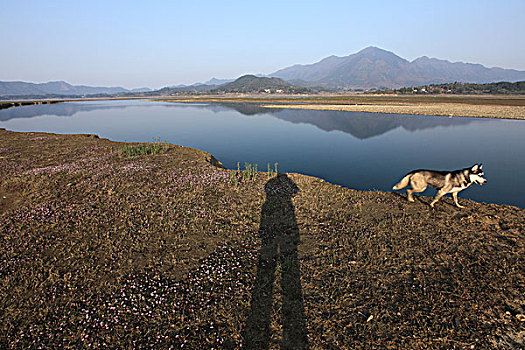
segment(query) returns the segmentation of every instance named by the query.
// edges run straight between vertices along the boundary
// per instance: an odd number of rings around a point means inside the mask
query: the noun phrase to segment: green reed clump
[[[278,174],[278,162],[274,163],[274,171],[271,167],[269,162],[267,165],[267,177],[270,178]]]
[[[245,163],[245,170],[244,170],[242,175],[243,177],[243,181],[247,180],[251,180],[256,178],[257,176],[257,164],[251,165],[253,164],[247,163]]]
[[[258,165],[249,163],[246,162],[244,166],[244,170],[241,170],[239,161],[238,163],[237,161],[237,170],[230,172],[230,180],[236,185],[240,184],[238,183],[256,179],[258,175]]]
[[[153,142],[144,144],[134,145],[124,145],[118,148],[119,153],[128,156],[147,155],[160,153],[169,149],[169,144],[165,141],[161,141],[160,137],[157,139],[153,138]]]

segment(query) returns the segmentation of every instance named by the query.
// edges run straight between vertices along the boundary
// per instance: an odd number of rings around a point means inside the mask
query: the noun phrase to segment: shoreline
[[[76,134],[44,132],[45,131],[16,131],[10,130],[4,127],[0,127],[0,133],[4,132],[28,135],[40,135],[40,134],[53,136],[56,139],[63,137],[65,138],[76,137],[84,137],[98,139],[116,145],[126,145],[130,144],[141,145],[149,144],[153,143],[149,141],[139,142],[133,142],[113,140],[99,137],[99,135],[86,133]],[[404,190],[400,191],[386,190],[378,190],[372,189],[368,190],[364,189],[357,189],[338,184],[332,183],[325,179],[320,177],[316,177],[300,173],[284,173],[287,174],[310,178],[314,181],[320,181],[332,186],[359,192],[372,193],[389,193],[397,195],[405,195]],[[209,163],[231,172],[235,171],[234,167],[231,169],[224,167],[220,160],[215,158],[214,155],[204,150],[173,144],[167,144],[167,145],[197,153],[201,155]],[[513,207],[524,211],[525,209],[515,205],[503,203],[497,203],[477,201],[473,199],[461,198],[462,200],[469,201],[483,205],[493,205]],[[417,197],[423,198],[429,202],[435,197],[433,196],[418,195]],[[5,156],[0,156],[0,160],[5,159]],[[263,173],[265,172],[259,169],[259,173]],[[10,148],[0,149],[1,150],[6,150]],[[48,138],[46,135],[42,138]],[[443,198],[452,198],[447,196]]]
[[[104,138],[101,139],[97,134],[82,133],[78,134],[60,133],[56,133],[41,131],[18,131],[10,130],[4,127],[0,127],[0,133],[4,132],[31,135],[41,134],[53,136],[56,139],[63,137],[67,138],[72,137],[84,137],[98,139],[116,145],[126,145],[131,144],[140,145],[151,144],[151,141],[135,142],[121,141]],[[319,181],[337,187],[354,191],[369,193],[391,193],[397,195],[404,195],[404,190],[400,191],[368,189],[358,189],[330,182],[326,179],[305,174],[291,172],[293,173],[284,173],[287,174],[310,178],[314,181]],[[214,155],[204,150],[174,144],[160,143],[165,144],[200,154],[209,163],[231,172],[235,172],[235,168],[228,169],[221,163],[220,159],[216,159]],[[495,205],[513,207],[524,211],[525,209],[513,204],[477,201],[473,199],[461,198],[462,200],[469,201],[483,205]],[[417,197],[423,198],[429,202],[435,197],[433,196],[427,196],[418,194]],[[5,159],[5,156],[0,156],[0,160]],[[259,169],[259,173],[263,173],[265,172]],[[10,148],[0,149],[0,151],[9,149]],[[452,198],[447,196],[443,198]],[[42,137],[47,139],[47,136]]]

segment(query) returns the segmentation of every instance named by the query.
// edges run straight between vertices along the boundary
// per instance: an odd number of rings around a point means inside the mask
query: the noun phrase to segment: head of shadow
[[[300,278],[300,269],[298,255],[299,231],[291,197],[300,191],[296,184],[286,174],[280,174],[267,182],[265,186],[266,200],[262,207],[259,234],[261,245],[259,253],[255,285],[252,290],[251,304],[243,336],[244,347],[250,349],[267,349],[279,344],[281,348],[307,349],[307,336],[303,297]],[[282,337],[277,335],[276,330],[282,327]]]

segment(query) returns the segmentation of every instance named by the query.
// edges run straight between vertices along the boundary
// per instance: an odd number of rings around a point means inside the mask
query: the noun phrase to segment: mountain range
[[[423,56],[410,62],[389,51],[374,47],[368,47],[354,54],[342,57],[330,56],[316,63],[305,65],[296,65],[279,70],[269,75],[304,86],[318,86],[335,89],[399,88],[405,86],[414,86],[453,82],[486,83],[502,81],[515,82],[525,79],[525,71],[497,68],[487,68],[480,64],[453,62]]]
[[[12,82],[4,81],[0,81],[0,96],[26,96],[30,95],[37,96],[53,95],[64,96],[79,96],[101,94],[114,94],[136,92],[150,91],[150,88],[142,88],[130,90],[120,87],[107,87],[75,86],[63,81],[58,81],[43,83],[32,83],[17,81]]]
[[[525,71],[499,68],[488,68],[480,64],[453,62],[424,56],[411,61],[402,58],[391,52],[375,47],[368,47],[354,54],[342,57],[334,56],[327,57],[316,63],[304,65],[294,65],[264,76],[246,75],[237,79],[219,79],[213,78],[205,83],[197,83],[189,86],[181,85],[166,87],[156,91],[146,88],[128,90],[121,87],[103,87],[75,86],[63,81],[58,81],[45,83],[9,82],[0,81],[0,97],[27,96],[79,96],[107,94],[112,95],[145,92],[149,95],[167,95],[188,92],[192,93],[223,92],[260,92],[267,89],[280,90],[284,93],[309,92],[298,88],[319,88],[333,90],[347,90],[386,89],[456,82],[470,83],[515,82],[525,80]]]

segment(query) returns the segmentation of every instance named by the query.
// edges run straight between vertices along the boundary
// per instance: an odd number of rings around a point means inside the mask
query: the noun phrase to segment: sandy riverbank
[[[443,116],[456,117],[472,117],[493,118],[516,119],[525,119],[525,106],[504,106],[482,105],[470,105],[450,103],[434,103],[432,104],[399,104],[345,105],[323,104],[308,104],[302,105],[280,104],[264,104],[260,107],[270,108],[291,109],[327,110],[338,111],[384,113]]]
[[[361,112],[406,114],[433,115],[459,117],[473,117],[519,119],[525,119],[525,96],[512,96],[490,95],[486,96],[474,95],[438,95],[434,96],[386,95],[371,95],[355,94],[343,96],[298,96],[290,97],[255,96],[247,97],[238,96],[178,98],[161,100],[177,102],[208,102],[255,103],[267,108],[283,108]]]

